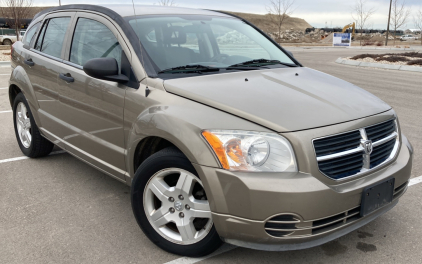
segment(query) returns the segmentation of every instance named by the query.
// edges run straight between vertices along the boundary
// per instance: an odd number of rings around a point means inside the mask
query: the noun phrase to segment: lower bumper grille
[[[339,214],[316,220],[308,221],[302,221],[300,217],[292,214],[285,214],[276,216],[268,220],[265,224],[265,231],[273,237],[283,238],[281,237],[314,236],[333,231],[346,225],[352,224],[353,222],[357,221],[361,218],[360,213],[360,205]],[[393,201],[397,199],[403,195],[407,188],[409,182],[406,182],[394,189]]]

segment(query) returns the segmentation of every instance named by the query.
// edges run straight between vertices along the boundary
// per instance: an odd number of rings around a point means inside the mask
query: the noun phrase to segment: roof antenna
[[[139,38],[139,43],[141,50],[141,60],[142,66],[144,70],[146,84],[145,93],[145,98],[146,96],[147,98],[151,91],[148,86],[148,76],[146,72],[145,67],[143,53],[143,47],[141,42]],[[137,17],[134,2],[134,0],[132,0],[132,2],[134,13],[135,20],[136,26],[138,32],[137,33],[139,32],[138,20]]]

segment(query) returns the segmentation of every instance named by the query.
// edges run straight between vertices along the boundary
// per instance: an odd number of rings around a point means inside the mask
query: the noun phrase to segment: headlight
[[[232,130],[233,131],[217,130],[206,130],[201,133],[214,151],[224,169],[235,171],[256,171],[279,172],[297,172],[297,167],[293,150],[290,144],[286,139],[279,135],[275,134]]]

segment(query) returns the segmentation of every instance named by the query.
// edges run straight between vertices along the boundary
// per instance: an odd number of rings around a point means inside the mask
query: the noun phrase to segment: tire
[[[12,41],[8,39],[4,39],[6,40],[3,40],[3,45],[12,45]]]
[[[171,147],[162,150],[154,154],[145,160],[137,170],[131,186],[131,200],[133,212],[138,224],[149,239],[159,247],[168,252],[179,255],[193,257],[199,257],[207,255],[213,252],[221,246],[222,242],[213,225],[208,201],[204,201],[202,197],[206,197],[204,190],[197,192],[202,187],[202,183],[198,177],[196,172],[189,160],[185,157],[183,153],[176,149]],[[160,198],[154,194],[153,188],[148,187],[159,185],[155,182],[162,182],[166,181],[164,185],[160,185],[160,187],[166,186]],[[204,212],[209,209],[209,219],[205,218],[195,218],[192,221],[192,214],[197,214],[194,212]],[[146,215],[151,211],[150,206],[156,206],[152,210],[152,212],[158,213],[163,212],[156,222],[164,221],[164,224],[153,224],[154,213]],[[196,211],[198,201],[204,206],[208,205],[207,209],[199,209],[205,211]],[[193,239],[189,239],[189,231],[185,232],[179,230],[188,230],[188,226],[192,227],[190,229],[194,235]],[[187,195],[184,191],[188,185],[195,187],[190,187],[192,194],[191,196]],[[196,202],[191,204],[191,208],[187,205],[191,202],[193,198]],[[172,218],[174,222],[168,222],[166,218]],[[179,191],[178,186],[184,187]],[[197,223],[203,224],[198,228]],[[204,196],[196,196],[199,193]],[[155,201],[152,205],[150,201]],[[196,182],[191,184],[188,182]],[[186,199],[181,195],[185,195]],[[179,185],[181,181],[183,184]],[[193,224],[186,224],[189,222]]]
[[[54,144],[47,140],[41,135],[33,117],[32,113],[30,109],[27,101],[23,93],[19,93],[16,97],[14,101],[13,108],[13,115],[15,134],[20,148],[23,154],[31,158],[36,158],[46,156],[51,153],[54,146]],[[24,118],[22,119],[18,118],[21,116]]]

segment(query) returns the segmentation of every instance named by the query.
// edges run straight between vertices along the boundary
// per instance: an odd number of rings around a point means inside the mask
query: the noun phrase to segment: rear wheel
[[[17,140],[20,148],[23,153],[27,156],[33,158],[42,157],[48,155],[52,150],[54,146],[52,143],[43,137],[42,137],[36,124],[28,104],[25,97],[21,92],[16,97],[14,101],[13,109],[14,117],[14,127]]]
[[[176,254],[193,257],[203,256],[211,253],[217,249],[222,243],[213,225],[211,212],[208,200],[202,183],[188,159],[179,151],[173,148],[168,148],[156,153],[143,162],[137,171],[132,184],[132,208],[139,225],[152,242],[166,251]]]

